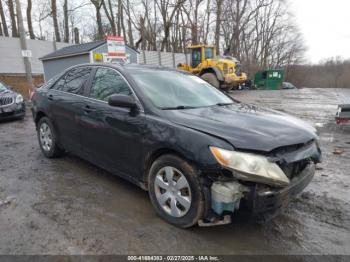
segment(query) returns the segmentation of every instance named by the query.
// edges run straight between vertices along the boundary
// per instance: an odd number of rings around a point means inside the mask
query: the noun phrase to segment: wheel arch
[[[193,161],[192,161],[186,157],[185,156],[185,155],[171,148],[163,147],[164,148],[159,148],[153,151],[149,154],[146,157],[144,161],[144,168],[143,177],[144,189],[147,190],[148,190],[148,179],[149,171],[151,167],[154,162],[155,161],[162,156],[170,154],[175,155],[191,163],[193,163]]]
[[[224,81],[224,76],[223,74],[218,68],[214,67],[205,67],[207,68],[203,68],[200,73],[199,76],[201,76],[206,73],[211,73],[215,74],[218,80],[220,81]]]
[[[39,122],[42,117],[46,117],[47,116],[43,111],[39,111],[35,114],[34,121],[36,126],[37,126]]]

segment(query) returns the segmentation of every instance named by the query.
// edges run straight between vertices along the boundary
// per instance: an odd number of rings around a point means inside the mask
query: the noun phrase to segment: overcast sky
[[[291,6],[299,27],[302,32],[308,48],[307,54],[307,59],[311,62],[316,63],[325,58],[339,56],[345,59],[350,57],[350,0],[290,0]]]

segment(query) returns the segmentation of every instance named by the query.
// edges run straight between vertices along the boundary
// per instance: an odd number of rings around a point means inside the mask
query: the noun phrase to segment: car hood
[[[15,92],[12,91],[7,89],[0,89],[0,97],[3,96],[11,96],[15,95]]]
[[[303,121],[280,112],[251,105],[240,103],[227,106],[217,106],[204,108],[164,111],[168,119],[174,123],[199,131],[221,138],[227,141],[234,147],[240,149],[268,152],[280,147],[306,143],[313,139],[317,138],[315,129]]]

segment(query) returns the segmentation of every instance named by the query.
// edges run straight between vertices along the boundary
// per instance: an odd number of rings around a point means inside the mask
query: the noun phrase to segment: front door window
[[[98,68],[93,81],[90,92],[90,97],[99,100],[108,102],[110,96],[115,94],[132,95],[132,92],[124,79],[119,73],[112,69],[108,68]]]

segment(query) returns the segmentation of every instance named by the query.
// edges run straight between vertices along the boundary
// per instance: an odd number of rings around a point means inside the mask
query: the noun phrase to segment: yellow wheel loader
[[[222,90],[227,91],[238,88],[239,86],[247,81],[247,75],[241,71],[241,67],[240,62],[236,59],[232,57],[228,56],[216,56],[216,52],[214,46],[204,45],[195,45],[189,47],[191,58],[190,64],[179,64],[178,69],[190,72],[199,76],[206,81],[217,88]]]

